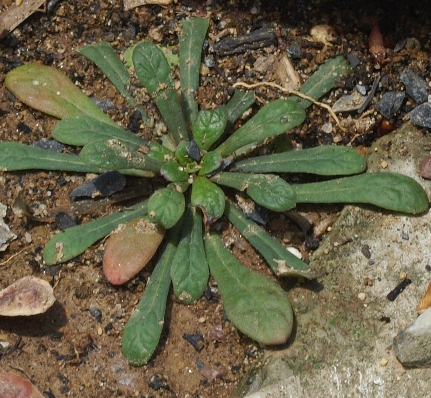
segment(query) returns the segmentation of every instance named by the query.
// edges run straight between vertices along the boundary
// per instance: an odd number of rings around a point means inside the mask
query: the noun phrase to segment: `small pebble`
[[[358,299],[361,299],[359,300],[364,301],[366,298],[366,294],[363,292],[362,292],[358,294]]]
[[[381,160],[380,166],[385,169],[388,167],[388,163],[384,160],[382,162]]]
[[[403,232],[401,234],[401,238],[405,240],[409,240],[409,235],[407,233]]]
[[[388,359],[386,358],[382,358],[380,362],[381,367],[382,366],[386,366],[388,363]]]
[[[406,278],[407,277],[407,273],[405,272],[400,272],[399,277],[400,280],[402,280]]]

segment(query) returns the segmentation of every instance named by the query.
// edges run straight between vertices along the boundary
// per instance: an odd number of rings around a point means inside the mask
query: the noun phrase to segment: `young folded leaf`
[[[105,114],[65,75],[56,69],[50,67],[37,64],[26,64],[18,67],[7,74],[5,80],[6,87],[20,100],[33,108],[58,118],[81,115],[86,115],[112,125],[116,124]]]
[[[148,281],[143,295],[131,317],[125,327],[122,340],[122,353],[132,366],[142,366],[148,362],[157,346],[162,332],[166,307],[166,303],[171,282],[170,271],[171,265],[177,246],[181,231],[181,222],[168,233],[167,240],[161,252],[162,254]]]
[[[172,228],[180,219],[184,212],[185,208],[185,199],[183,194],[176,189],[175,185],[171,184],[168,187],[157,190],[150,198],[148,202],[148,213],[151,221],[162,225],[166,229]]]
[[[204,176],[213,172],[221,167],[223,159],[222,158],[218,153],[214,152],[207,152],[202,158],[202,159],[200,163],[201,168],[198,173],[200,176]]]
[[[72,227],[55,235],[46,245],[43,254],[44,262],[48,265],[53,265],[68,261],[82,253],[93,244],[104,237],[117,228],[119,224],[147,215],[147,200],[123,211],[111,214],[107,216],[97,219],[85,224]]]
[[[172,264],[171,271],[171,275],[174,291],[179,300],[185,304],[190,304],[199,299],[202,295],[208,282],[209,274],[208,264],[206,259],[202,233],[202,218],[198,211],[194,208],[188,207],[186,211],[183,223],[183,228],[180,241],[177,248]]]
[[[305,111],[303,107],[294,101],[280,99],[269,103],[259,110],[256,115],[237,130],[219,146],[214,150],[223,157],[243,153],[264,142],[266,139],[275,137],[300,124],[305,120]]]
[[[272,345],[285,343],[291,334],[293,323],[293,312],[286,294],[280,286],[262,275],[243,266],[230,252],[223,244],[220,237],[215,234],[207,234],[205,238],[205,248],[210,270],[217,283],[223,302],[225,312],[232,324],[245,334],[261,344]]]
[[[202,48],[209,24],[209,20],[205,18],[194,18],[181,21],[183,31],[179,41],[179,56],[181,75],[180,73],[181,93],[187,121],[189,125],[193,125],[198,113],[198,105],[195,99],[195,96],[199,86],[199,73],[201,58]]]
[[[150,158],[139,151],[140,149],[137,144],[132,144],[113,138],[113,139],[91,142],[83,147],[79,155],[80,159],[90,165],[99,167],[110,170],[135,169],[153,172],[159,172],[162,165],[159,161]],[[148,148],[144,147],[145,152]]]
[[[155,102],[174,140],[177,144],[183,139],[188,139],[188,134],[186,124],[179,100],[170,75],[171,70],[164,54],[157,46],[149,42],[141,42],[135,48],[133,55],[133,61],[137,75],[142,84],[144,85]]]
[[[245,172],[258,173],[269,173],[273,172],[288,173],[306,173],[329,176],[348,175],[362,173],[366,168],[366,160],[353,148],[337,146],[322,146],[318,147],[301,150],[280,153],[244,159],[235,163],[234,170],[240,170]]]
[[[225,213],[229,220],[241,233],[250,243],[265,259],[275,274],[280,277],[292,276],[293,277],[304,277],[308,279],[314,279],[318,276],[314,272],[308,265],[286,249],[279,241],[274,238],[263,229],[252,221],[246,218],[242,212],[233,204],[226,202]]]
[[[189,175],[179,163],[173,160],[167,162],[162,166],[160,170],[160,174],[168,181],[173,182],[183,182],[188,180],[189,176]]]
[[[205,224],[207,225],[212,223],[218,219],[223,215],[225,203],[225,197],[224,193],[220,188],[205,177],[198,176],[194,180],[192,185],[191,202],[192,206],[199,207],[203,212]]]
[[[247,194],[257,203],[262,206],[274,211],[286,211],[296,206],[296,194],[292,187],[283,179],[275,175],[251,174],[228,172],[217,173],[211,180],[211,181],[237,189],[241,191],[246,190]]]
[[[414,214],[421,213],[428,210],[429,204],[428,198],[426,193],[420,184],[411,178],[401,174],[386,172],[379,173],[370,173],[327,181],[297,185],[293,186],[297,196],[297,203],[366,203],[375,205],[388,210]]]
[[[193,126],[192,135],[198,146],[202,150],[208,150],[220,137],[223,133],[225,129],[227,121],[227,112],[225,106],[220,106],[214,110],[203,110],[199,112]]]
[[[83,146],[91,142],[105,140],[113,138],[129,143],[137,145],[146,145],[148,142],[142,138],[130,132],[125,130],[119,126],[106,123],[102,121],[82,115],[64,118],[57,123],[50,134],[57,140],[66,144],[78,146]]]
[[[164,237],[164,229],[159,225],[154,224],[149,221],[147,216],[141,218],[135,219],[119,225],[111,234],[106,241],[103,258],[103,271],[106,278],[112,285],[121,285],[127,282],[138,274],[149,262],[156,252]]]

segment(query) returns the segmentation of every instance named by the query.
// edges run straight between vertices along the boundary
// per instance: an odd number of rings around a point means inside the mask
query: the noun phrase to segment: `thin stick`
[[[264,86],[275,88],[287,94],[291,94],[296,95],[301,98],[305,99],[327,110],[332,117],[335,121],[338,126],[344,133],[348,130],[341,126],[340,120],[330,106],[324,103],[317,101],[313,98],[300,92],[294,90],[290,90],[283,87],[275,83],[271,82],[261,82],[252,84],[248,84],[243,82],[238,82],[232,85],[235,88],[240,86],[244,87],[248,89],[252,89],[257,87]]]
[[[34,245],[34,244],[29,247],[24,247],[23,249],[16,253],[12,255],[6,260],[2,262],[0,262],[0,266],[6,265],[8,262],[20,254],[24,251],[33,247]]]

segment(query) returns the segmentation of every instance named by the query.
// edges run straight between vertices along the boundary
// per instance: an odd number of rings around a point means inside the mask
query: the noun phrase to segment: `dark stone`
[[[94,97],[91,98],[91,99],[95,104],[98,108],[99,108],[104,112],[106,112],[111,109],[116,109],[116,106],[113,101],[109,100],[105,100]]]
[[[405,93],[401,91],[397,92],[386,92],[374,107],[377,111],[381,113],[386,119],[390,119],[397,113],[401,106],[403,102],[405,97]]]
[[[201,157],[198,145],[197,144],[194,140],[191,140],[187,148],[187,153],[189,157],[197,162],[201,161]]]
[[[102,311],[96,307],[90,307],[89,311],[92,316],[100,323],[102,320]]]
[[[431,103],[426,102],[418,106],[409,113],[409,116],[411,121],[414,125],[422,127],[431,128]]]
[[[302,50],[299,44],[298,43],[294,43],[290,45],[289,44],[286,48],[286,51],[292,58],[297,59],[301,58],[302,54]]]
[[[156,374],[152,376],[148,384],[150,388],[154,389],[152,390],[157,390],[161,389],[170,390],[169,386],[166,379],[157,374]]]
[[[201,333],[199,332],[197,332],[193,334],[189,334],[185,333],[183,336],[184,339],[192,345],[195,350],[199,352],[203,349],[203,345],[204,339]]]
[[[427,85],[426,81],[410,69],[407,68],[403,70],[400,76],[401,80],[405,86],[407,94],[418,104],[422,104],[428,100],[428,96]]]
[[[55,219],[57,226],[60,230],[64,230],[66,229],[77,225],[77,220],[76,216],[72,216],[64,212],[60,212],[56,214]]]

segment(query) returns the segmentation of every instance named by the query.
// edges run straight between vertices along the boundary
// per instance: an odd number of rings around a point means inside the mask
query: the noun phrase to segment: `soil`
[[[48,138],[56,120],[17,101],[3,85],[5,74],[19,65],[34,62],[50,65],[63,71],[90,96],[115,103],[108,112],[114,120],[144,136],[152,131],[142,123],[135,128],[133,112],[98,69],[75,51],[77,47],[102,40],[110,42],[119,53],[142,39],[151,39],[164,46],[178,45],[179,20],[193,15],[208,16],[211,20],[205,57],[212,60],[215,66],[202,68],[201,87],[196,98],[204,109],[226,102],[233,92],[232,84],[239,80],[248,82],[277,81],[275,60],[285,53],[286,45],[300,44],[302,55],[291,60],[304,81],[324,60],[339,54],[355,54],[361,63],[322,100],[331,104],[358,84],[371,87],[377,76],[383,76],[369,108],[387,91],[402,88],[399,76],[406,66],[428,80],[430,65],[429,13],[425,1],[402,5],[390,0],[377,2],[289,1],[180,1],[164,8],[157,5],[143,6],[125,12],[121,1],[64,1],[54,3],[48,13],[35,13],[0,41],[0,140],[29,143]],[[162,341],[149,364],[139,368],[130,367],[121,355],[121,337],[123,328],[140,297],[150,274],[147,270],[125,286],[113,287],[103,277],[101,266],[104,242],[99,242],[78,258],[61,266],[47,267],[42,262],[42,250],[49,238],[58,232],[54,216],[62,211],[75,216],[80,224],[128,205],[121,197],[73,202],[70,197],[71,191],[90,177],[70,173],[35,172],[1,173],[0,200],[8,209],[5,221],[17,236],[0,256],[0,285],[2,289],[25,275],[36,275],[55,285],[56,304],[44,314],[25,318],[0,318],[0,368],[27,377],[48,397],[216,397],[243,396],[242,387],[253,380],[253,371],[261,365],[261,347],[237,331],[226,319],[216,285],[211,279],[206,293],[195,305],[185,306],[176,302],[172,295],[168,309]],[[384,126],[378,112],[369,112],[364,117],[355,112],[341,116],[347,133],[338,128],[324,109],[314,106],[307,110],[307,121],[290,133],[291,144],[309,147],[325,144],[353,145],[360,150],[368,146],[380,135],[402,123],[404,116],[415,105],[407,99],[398,114]],[[324,207],[319,210],[303,207],[293,214],[271,214],[267,229],[287,245],[298,247],[305,260],[339,211],[339,207]],[[211,45],[224,37],[242,34],[267,26],[276,32],[277,39],[264,47],[230,55],[221,55],[211,52]],[[223,236],[242,263],[272,277],[265,263],[235,229],[227,228]],[[380,64],[371,53],[368,41],[370,31],[377,20],[388,52]],[[276,89],[258,88],[256,94],[258,104],[280,97],[282,93]],[[310,36],[311,27],[323,24],[332,27],[332,37],[324,36],[325,42]],[[125,195],[138,187],[147,194],[153,190],[152,183],[129,178]],[[295,297],[299,297],[302,287],[300,281],[281,281],[295,305]],[[306,237],[299,224],[292,221],[300,214],[310,220],[314,227],[314,235]],[[392,49],[406,38],[416,38],[415,46],[405,46],[395,53]],[[158,120],[154,106],[149,102],[144,104],[149,114]],[[188,334],[197,340],[196,349],[185,338]],[[5,11],[11,2],[1,1],[0,10]],[[221,329],[222,333],[214,338],[214,333]]]

